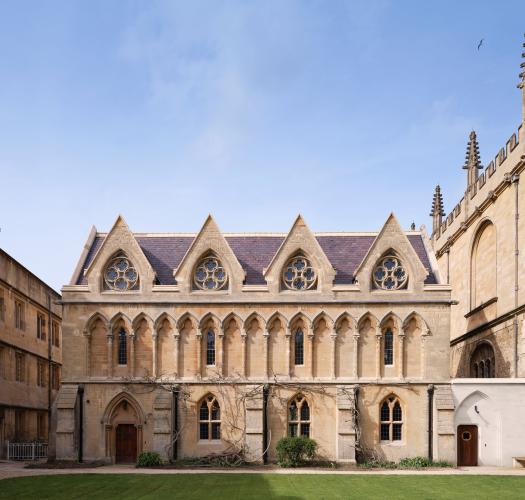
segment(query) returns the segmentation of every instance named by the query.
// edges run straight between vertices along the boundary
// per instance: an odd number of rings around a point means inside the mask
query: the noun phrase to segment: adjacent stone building
[[[451,287],[443,282],[430,241],[424,231],[404,231],[392,214],[378,233],[313,233],[299,215],[288,234],[223,234],[210,216],[197,234],[134,234],[120,216],[107,234],[92,229],[70,284],[63,287],[63,342],[65,353],[63,379],[57,403],[57,457],[63,459],[104,460],[108,462],[132,462],[141,451],[156,450],[166,459],[234,453],[253,461],[276,460],[276,442],[285,435],[308,435],[318,442],[321,458],[353,463],[360,454],[391,459],[421,455],[455,461],[452,393],[449,381]]]
[[[7,453],[6,446],[7,442],[47,441],[49,433],[49,417],[52,403],[58,391],[60,380],[61,354],[61,307],[58,303],[61,296],[0,248],[0,458],[5,458]]]
[[[465,464],[511,465],[513,457],[525,457],[525,433],[515,432],[525,418],[525,409],[521,395],[525,393],[525,282],[525,183],[522,173],[525,167],[525,128],[522,123],[486,167],[481,166],[478,141],[475,131],[470,133],[465,164],[467,181],[464,195],[445,218],[441,189],[436,187],[431,213],[433,220],[432,243],[444,281],[452,286],[452,297],[456,304],[451,307],[451,369],[456,407],[456,421],[458,461]],[[525,121],[525,80],[522,72],[519,87],[522,92],[523,123]]]

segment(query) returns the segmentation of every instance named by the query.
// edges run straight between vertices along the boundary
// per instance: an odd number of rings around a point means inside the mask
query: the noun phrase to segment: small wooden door
[[[476,425],[459,425],[457,431],[458,466],[478,466],[478,429]]]
[[[137,458],[137,430],[134,424],[118,424],[116,430],[116,455],[115,459],[117,463],[135,463]]]

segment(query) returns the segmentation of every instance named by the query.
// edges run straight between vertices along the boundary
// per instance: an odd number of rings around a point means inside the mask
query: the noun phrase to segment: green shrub
[[[277,444],[278,464],[284,467],[296,467],[304,464],[308,461],[314,458],[317,448],[317,444],[315,440],[305,437],[286,437],[279,440]]]
[[[137,465],[140,467],[153,467],[162,465],[162,460],[160,456],[157,452],[142,452],[138,458]]]
[[[417,468],[438,467],[449,467],[452,465],[447,462],[443,461],[432,461],[425,457],[414,457],[412,458],[405,458],[400,460],[399,464],[399,468],[414,468],[419,469]]]

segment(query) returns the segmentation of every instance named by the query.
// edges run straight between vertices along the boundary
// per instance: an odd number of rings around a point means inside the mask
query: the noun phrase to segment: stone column
[[[376,334],[376,378],[381,378],[381,339],[382,337],[379,329],[377,329]]]
[[[358,369],[359,357],[359,338],[360,338],[359,334],[354,334],[353,337],[353,377],[358,379],[359,375]]]
[[[158,374],[157,373],[157,345],[158,333],[156,329],[155,329],[152,334],[152,368],[153,378],[157,378]]]
[[[265,374],[266,378],[269,378],[270,374],[269,373],[269,350],[270,334],[267,330],[264,334],[264,348],[265,368]]]
[[[336,349],[337,343],[337,333],[334,331],[331,335],[331,342],[332,340],[331,347],[331,378],[334,379],[336,378],[336,357],[337,353]]]
[[[314,376],[314,364],[315,360],[314,337],[312,330],[311,329],[311,333],[308,334],[309,343],[310,365],[310,376],[313,380]]]
[[[292,339],[291,332],[289,328],[287,328],[286,333],[286,340],[287,338],[286,347],[286,363],[288,375],[290,378],[292,375],[292,370],[291,353],[291,349]]]
[[[336,402],[337,406],[336,423],[337,427],[336,442],[336,458],[337,462],[355,463],[356,428],[354,424],[355,414],[354,410],[356,402],[355,399],[355,386],[351,385],[342,385],[337,387],[337,393]]]
[[[405,334],[403,333],[398,335],[399,341],[398,366],[398,377],[403,380],[405,369],[404,364],[404,360],[405,338]]]
[[[427,340],[430,333],[427,327],[423,327],[421,337],[421,363],[420,374],[421,378],[426,378],[427,374],[427,344],[426,340]]]
[[[174,345],[174,368],[173,372],[175,377],[179,377],[179,362],[180,340],[180,333],[176,327],[174,335],[173,333]]]
[[[197,352],[196,375],[199,378],[203,377],[202,376],[202,371],[203,373],[202,366],[203,359],[202,348],[202,339],[203,337],[201,332],[196,333],[197,348]]]
[[[245,400],[245,420],[246,424],[245,435],[246,453],[249,458],[256,462],[261,463],[263,459],[264,446],[263,437],[263,423],[264,419],[263,410],[263,387],[259,386],[253,386],[247,385],[246,390],[247,396]]]
[[[217,335],[218,347],[217,351],[218,355],[218,360],[217,366],[219,374],[223,376],[225,375],[224,370],[224,332],[222,331]]]
[[[85,345],[85,373],[87,377],[91,377],[91,334],[87,331],[85,329],[84,333]]]
[[[108,333],[107,338],[107,371],[108,377],[112,377],[113,375],[113,335]]]
[[[131,377],[135,377],[135,357],[136,359],[135,350],[135,342],[136,338],[135,333],[133,333],[129,335],[130,341],[130,375]]]
[[[241,368],[242,372],[242,376],[245,377],[247,376],[247,334],[245,330],[243,329],[241,333],[241,354],[242,358],[241,362],[242,364]]]

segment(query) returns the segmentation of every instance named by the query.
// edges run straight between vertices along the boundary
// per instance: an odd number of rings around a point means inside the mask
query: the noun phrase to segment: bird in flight
[[[481,39],[478,44],[477,49],[477,50],[481,50],[480,49],[483,43],[484,39]]]

